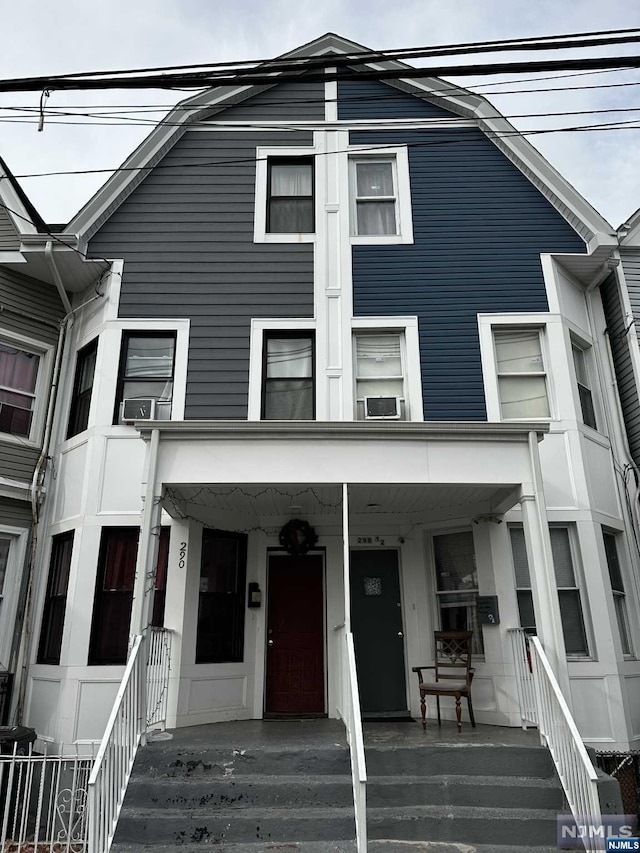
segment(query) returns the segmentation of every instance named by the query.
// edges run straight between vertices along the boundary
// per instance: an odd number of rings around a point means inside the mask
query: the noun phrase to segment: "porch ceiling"
[[[173,518],[188,518],[212,525],[234,523],[229,529],[251,528],[270,521],[279,523],[291,518],[320,518],[340,520],[342,508],[342,493],[339,485],[297,484],[270,486],[245,484],[237,485],[180,485],[166,485],[162,505]],[[409,521],[416,523],[453,518],[473,519],[480,515],[500,515],[517,502],[519,493],[518,485],[468,485],[432,484],[426,485],[349,485],[349,513],[351,518],[383,517],[388,521]]]

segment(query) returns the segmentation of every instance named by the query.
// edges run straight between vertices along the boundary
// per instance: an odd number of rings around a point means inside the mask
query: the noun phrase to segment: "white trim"
[[[261,319],[251,319],[248,406],[248,421],[260,421],[262,409],[262,378],[264,333],[270,331],[282,331],[286,332],[305,331],[316,331],[316,320],[307,318]],[[318,420],[318,411],[320,399],[318,384],[320,377],[320,371],[315,363],[314,368],[315,386],[316,416]]]
[[[348,147],[349,183],[350,241],[353,245],[409,244],[414,243],[413,232],[411,194],[407,146],[395,146],[379,145],[363,146],[359,145]],[[357,235],[356,230],[356,204],[355,163],[369,159],[376,159],[392,161],[396,200],[395,206],[397,234]]]
[[[314,182],[313,188],[315,231],[310,233],[274,233],[266,231],[267,193],[268,171],[268,158],[297,157],[313,159],[315,154],[319,152],[316,139],[313,146],[284,146],[270,147],[256,146],[256,155],[255,198],[254,219],[254,243],[315,243],[319,212],[318,183],[315,165],[313,170]]]
[[[9,659],[13,637],[14,622],[16,615],[19,593],[25,562],[27,542],[29,532],[28,528],[3,525],[0,528],[0,538],[7,538],[11,540],[8,557],[3,589],[0,595],[0,619],[3,629],[0,633],[0,664],[8,669]]]
[[[256,127],[273,131],[318,130],[316,131],[335,130],[357,131],[361,130],[392,129],[399,128],[405,130],[415,129],[470,128],[478,128],[478,121],[454,118],[448,119],[386,118],[374,119],[323,119],[269,120],[245,121],[204,120],[200,123],[186,128],[186,132],[225,131],[255,131]],[[334,82],[326,82],[325,86],[338,85]]]
[[[0,264],[27,264],[27,260],[21,252],[17,251],[0,251]]]
[[[424,414],[423,407],[424,403],[421,376],[418,320],[417,316],[396,316],[390,317],[381,316],[377,317],[358,317],[351,320],[352,337],[359,332],[391,331],[400,332],[404,336],[405,406],[408,412],[407,421],[424,422]],[[352,418],[355,419],[355,374],[351,383],[353,399],[351,405]]]
[[[338,121],[338,84],[337,80],[325,82],[324,86],[325,104],[325,118],[326,122],[334,123]],[[326,74],[335,73],[337,69],[334,67],[327,67]]]
[[[5,342],[9,345],[38,356],[39,362],[35,388],[33,393],[34,403],[32,414],[32,419],[29,436],[14,435],[10,433],[0,432],[0,442],[7,442],[35,448],[39,447],[42,437],[47,406],[50,381],[51,365],[54,347],[12,331],[3,328],[0,332],[0,342]]]
[[[37,233],[37,229],[33,222],[31,217],[15,189],[11,180],[3,168],[0,165],[0,198],[11,221],[16,231],[16,236],[19,240],[21,234],[33,234]]]
[[[31,482],[18,481],[5,477],[0,476],[0,496],[26,501],[30,500],[31,492]]]

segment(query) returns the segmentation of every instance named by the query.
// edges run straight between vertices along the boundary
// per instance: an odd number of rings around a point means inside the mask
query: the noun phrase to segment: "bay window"
[[[5,342],[0,342],[0,432],[13,435],[29,438],[32,431],[32,424],[36,401],[36,387],[41,358],[38,354],[17,347]]]
[[[627,656],[632,655],[625,589],[622,574],[618,551],[616,534],[603,529],[602,531],[609,576],[611,585],[617,621],[623,654]]]

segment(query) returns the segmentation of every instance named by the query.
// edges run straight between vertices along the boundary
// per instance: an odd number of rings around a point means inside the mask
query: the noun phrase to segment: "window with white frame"
[[[314,170],[312,157],[269,157],[268,162],[268,172],[266,232],[278,234],[314,233]]]
[[[473,536],[471,530],[453,533],[441,534],[433,536],[433,545],[436,576],[436,592],[438,603],[441,630],[463,631],[468,630],[473,631],[472,648],[475,654],[484,654],[482,631],[477,616],[478,583]]]
[[[352,157],[351,162],[351,174],[353,203],[352,212],[352,232],[356,235],[396,235],[398,231],[398,197],[396,160],[394,156],[379,157]]]
[[[404,337],[401,332],[358,332],[354,335],[355,347],[356,420],[387,419],[404,420],[408,419],[405,385],[405,368]]]
[[[268,420],[314,420],[315,414],[314,335],[312,331],[300,332],[283,332],[273,331],[264,334],[262,406],[262,418]]]
[[[550,418],[550,410],[546,371],[544,361],[541,330],[536,328],[493,328],[501,417],[506,420],[514,419]]]
[[[559,604],[566,653],[570,656],[588,656],[589,652],[580,591],[577,580],[576,563],[574,555],[573,531],[567,526],[558,525],[549,528]],[[509,528],[516,583],[517,595],[521,627],[533,634],[536,630],[536,625],[528,559],[523,528],[514,525]]]
[[[630,657],[633,653],[631,643],[627,610],[626,595],[618,552],[617,538],[615,533],[602,529],[606,557],[620,637],[623,654]]]
[[[41,358],[39,354],[14,345],[3,340],[0,344],[0,432],[7,434],[29,438],[32,433],[33,419],[36,406],[36,390]]]
[[[170,417],[174,378],[174,364],[176,332],[136,331],[125,331],[123,335],[114,416],[114,424],[123,422],[125,400],[131,409],[133,403],[133,413],[136,418],[148,419],[152,416],[161,419]]]
[[[572,351],[574,366],[583,422],[594,429],[597,429],[597,425],[588,370],[587,359],[587,354],[584,348],[580,346],[576,343],[572,341]]]

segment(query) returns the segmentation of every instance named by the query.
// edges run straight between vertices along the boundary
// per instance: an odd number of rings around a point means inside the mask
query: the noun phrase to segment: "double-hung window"
[[[613,597],[623,654],[629,656],[633,654],[632,650],[627,612],[626,596],[618,552],[616,536],[613,532],[602,530],[608,570],[612,589]]]
[[[403,337],[401,333],[380,332],[355,334],[356,419],[390,419],[407,420]]]
[[[440,615],[441,630],[450,631],[473,631],[472,646],[474,653],[483,654],[483,638],[477,615],[478,582],[473,537],[471,530],[433,536],[433,543],[436,574],[436,591]]]
[[[77,357],[74,384],[67,435],[67,439],[87,429],[95,370],[98,338],[79,351]]]
[[[311,332],[289,333],[275,331],[264,335],[262,418],[268,420],[313,420],[315,416],[314,349],[314,336]]]
[[[48,580],[38,652],[38,663],[59,665],[60,661],[69,577],[74,536],[74,532],[70,531],[53,537]]]
[[[577,580],[570,527],[565,526],[552,526],[549,530],[566,654],[572,656],[588,656],[589,652],[579,586]],[[535,633],[535,620],[529,568],[523,529],[514,525],[510,530],[510,535],[515,572],[517,593],[521,627]]]
[[[196,663],[210,663],[239,662],[243,659],[245,599],[246,555],[247,535],[205,529],[203,530],[196,649]]]
[[[114,423],[122,423],[126,400],[128,413],[132,413],[132,417],[149,418],[153,415],[159,419],[170,418],[173,391],[175,340],[175,333],[146,332],[134,331],[124,333],[122,345],[114,419]]]
[[[572,352],[582,416],[583,422],[594,429],[598,429],[597,428],[593,399],[586,360],[587,356],[585,350],[576,344],[572,342]]]
[[[353,157],[351,163],[353,209],[352,216],[352,231],[357,236],[373,235],[396,235],[398,231],[398,187],[395,157]]]
[[[550,411],[546,372],[543,355],[541,333],[539,329],[524,328],[520,329],[501,329],[495,328],[494,333],[495,352],[501,415],[502,419],[523,419],[550,418]]]
[[[41,359],[38,354],[16,347],[5,342],[0,342],[0,432],[30,438],[36,399],[36,386]]]
[[[126,662],[138,546],[139,532],[138,527],[104,527],[102,533],[95,593],[89,653],[89,664],[121,664]]]
[[[283,234],[300,233],[314,233],[314,170],[312,157],[270,157],[268,161],[268,180],[266,229],[267,233]]]

